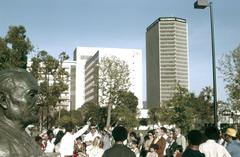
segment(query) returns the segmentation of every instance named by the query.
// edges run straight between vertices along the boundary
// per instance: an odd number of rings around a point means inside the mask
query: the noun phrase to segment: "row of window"
[[[161,45],[160,48],[175,48],[175,45]]]
[[[169,53],[174,52],[175,55],[176,51],[175,53],[176,49],[168,48],[163,48],[165,49],[160,49],[160,53],[165,53],[165,52]]]
[[[160,33],[175,33],[177,31],[173,30],[160,30]]]
[[[162,21],[161,20],[160,25],[176,25],[172,22],[166,22]]]

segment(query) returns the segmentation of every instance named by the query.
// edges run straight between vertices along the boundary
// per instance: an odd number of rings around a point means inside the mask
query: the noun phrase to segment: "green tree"
[[[211,88],[209,87],[205,87],[205,89],[204,87],[197,98],[196,97],[194,104],[193,102],[194,107],[195,121],[196,128],[200,129],[204,127],[205,124],[213,123],[213,112],[212,95],[213,93]]]
[[[100,106],[92,102],[88,102],[84,104],[84,106],[83,104],[79,110],[81,113],[83,120],[86,121],[90,118],[91,118],[95,121],[99,119],[99,115],[98,113],[100,109]]]
[[[174,124],[178,126],[185,132],[190,129],[193,128],[194,119],[193,108],[194,104],[192,103],[195,98],[194,94],[190,94],[187,89],[184,88],[179,85],[178,84],[176,92],[173,97],[173,98],[168,101],[167,101],[165,105],[169,108],[170,112],[170,115],[168,115],[168,119],[170,123],[170,124]]]
[[[48,126],[48,118],[54,110],[57,104],[62,104],[60,103],[64,100],[61,100],[61,93],[67,90],[68,88],[67,82],[68,78],[68,73],[63,67],[63,63],[68,57],[65,52],[60,53],[59,58],[60,59],[56,59],[50,55],[45,51],[40,51],[37,55],[37,56],[32,58],[32,64],[30,70],[30,71],[35,78],[40,82],[40,93],[42,108],[46,110],[44,113],[46,113],[45,117],[47,118],[47,128]]]
[[[112,57],[106,57],[102,58],[99,64],[98,69],[99,67],[98,87],[100,91],[99,94],[99,99],[101,104],[103,105],[107,105],[108,107],[108,114],[107,119],[106,126],[109,127],[111,122],[111,114],[112,106],[117,102],[118,94],[119,91],[128,91],[130,86],[129,71],[128,64],[124,61],[114,56],[110,56]]]
[[[235,109],[240,110],[240,70],[240,46],[239,46],[224,56],[223,57],[220,61],[220,65],[218,68],[222,74],[224,79],[225,82],[226,80],[226,84],[225,88],[227,89],[229,95],[229,99],[233,107],[234,111]]]
[[[82,116],[80,111],[76,110],[74,110],[68,111],[63,109],[59,111],[59,113],[56,112],[55,115],[56,122],[54,122],[58,125],[63,126],[68,123],[71,122],[75,125],[78,126],[82,126],[84,123]],[[61,113],[60,115],[58,114]]]
[[[158,122],[162,121],[160,119],[161,111],[159,106],[155,107],[153,107],[149,108],[148,113],[149,117],[148,121],[152,124],[158,124]]]
[[[138,103],[138,98],[130,91],[118,91],[118,96],[116,100],[116,104],[115,102],[116,107],[127,106],[127,107],[129,110],[131,112],[136,115],[137,115],[138,111],[138,107],[137,109]]]
[[[122,124],[126,127],[130,129],[132,129],[138,125],[139,123],[138,119],[137,119],[139,111],[137,107],[138,105],[138,99],[132,92],[128,91],[119,91],[118,93],[118,97],[116,102],[115,107],[112,111],[112,119],[113,121],[117,121]]]
[[[8,32],[6,36],[2,38],[0,36],[0,70],[12,67],[16,67],[20,68],[27,69],[27,55],[33,50],[33,46],[30,41],[30,40],[26,35],[26,30],[23,25],[22,27],[21,25],[19,26],[10,26]]]
[[[149,109],[148,113],[149,117],[149,121],[153,124],[155,124],[159,122],[162,124],[174,124],[180,127],[185,134],[190,129],[201,129],[205,126],[203,125],[213,122],[213,118],[212,97],[212,88],[208,87],[203,88],[199,95],[197,96],[193,93],[191,93],[186,89],[182,87],[178,84],[176,88],[176,91],[171,99],[165,102],[159,107],[154,107]]]
[[[206,123],[207,124],[213,122],[213,116],[212,111],[213,113],[212,105],[211,100],[212,102],[212,90],[210,87],[206,87],[202,90],[198,96],[197,97],[194,93],[190,93],[187,89],[183,88],[179,85],[178,84],[176,92],[172,98],[168,101],[165,102],[160,108],[158,112],[159,112],[159,119],[162,124],[174,124],[180,127],[185,133],[191,129],[202,129]]]
[[[86,103],[78,109],[80,112],[84,123],[88,121],[89,118],[91,118],[91,122],[92,121],[96,122],[101,129],[104,128],[105,124],[106,124],[107,114],[107,108],[105,107],[101,107],[98,105],[92,102],[88,102]]]

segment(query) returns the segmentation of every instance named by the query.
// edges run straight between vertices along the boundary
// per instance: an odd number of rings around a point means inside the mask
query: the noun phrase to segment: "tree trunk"
[[[108,104],[108,112],[106,126],[108,128],[110,128],[111,118],[111,116],[112,104],[110,101]]]

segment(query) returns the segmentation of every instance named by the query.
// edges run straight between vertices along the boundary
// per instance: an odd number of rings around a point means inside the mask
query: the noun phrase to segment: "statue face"
[[[23,73],[17,73],[15,77],[12,79],[14,83],[14,85],[12,89],[10,89],[9,94],[10,103],[6,111],[6,116],[10,119],[15,121],[19,121],[25,125],[27,125],[36,122],[38,118],[37,114],[39,108],[36,103],[37,99],[38,89],[38,85],[36,79],[33,78],[29,73],[25,72]]]

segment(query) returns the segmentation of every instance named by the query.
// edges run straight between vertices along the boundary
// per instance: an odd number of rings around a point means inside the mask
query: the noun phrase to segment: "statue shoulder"
[[[0,140],[0,156],[9,157],[10,157],[10,153],[7,145],[7,141],[5,139],[4,141],[4,137],[3,139],[1,135]]]
[[[13,143],[14,139],[9,132],[5,131],[5,130],[0,128],[0,156],[9,157],[11,157],[13,153],[14,155],[15,153],[15,149]],[[12,150],[11,152],[9,151]]]
[[[0,156],[8,157],[17,156],[30,156],[35,154],[41,154],[39,149],[35,148],[35,141],[31,141],[33,140],[29,137],[28,139],[20,130],[16,129],[8,129],[11,127],[9,127],[6,125],[0,128]],[[34,155],[36,156],[38,155]],[[3,154],[5,155],[2,155]]]

